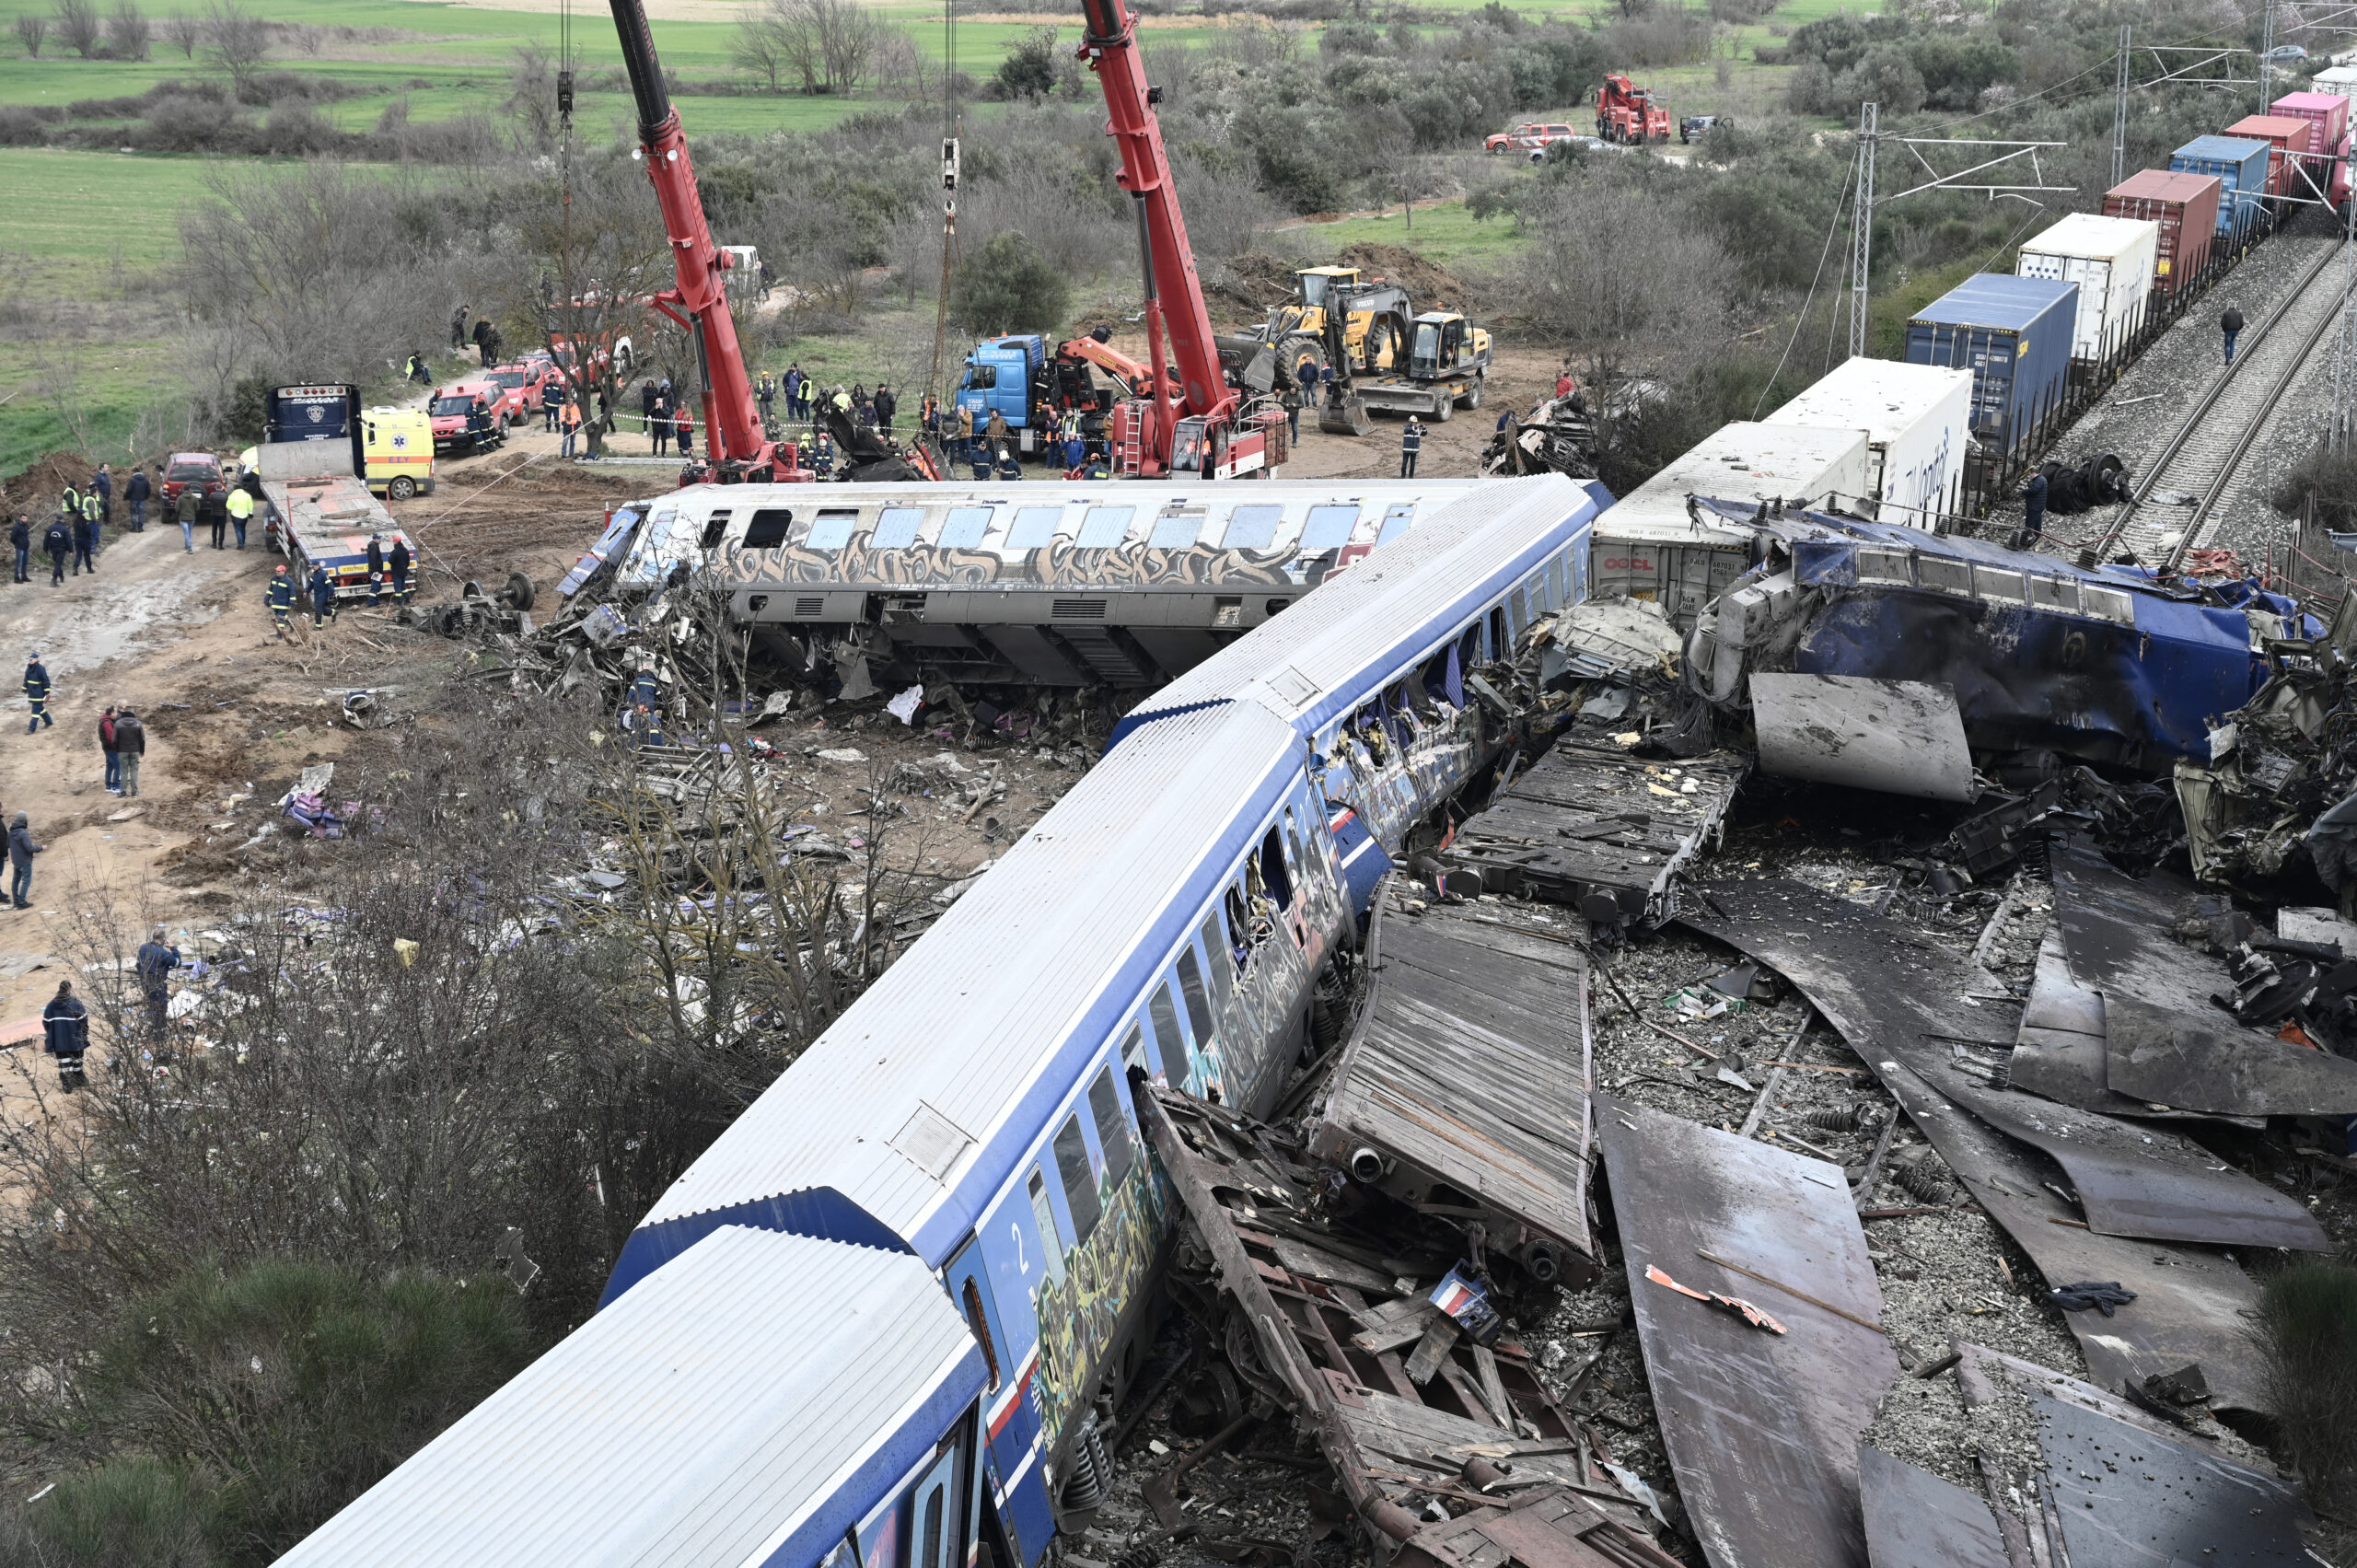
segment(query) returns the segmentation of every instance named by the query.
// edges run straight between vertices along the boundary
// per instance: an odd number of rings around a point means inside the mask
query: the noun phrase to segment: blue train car
[[[1984,446],[2008,452],[2029,436],[2038,421],[2061,403],[2068,389],[2079,285],[2074,282],[1984,273],[1973,276],[1910,319],[1905,343],[1908,363],[1972,370],[1974,378],[1970,418],[1973,434]]]
[[[2216,176],[2222,182],[2216,218],[2216,235],[2223,237],[2242,235],[2249,230],[2261,215],[2268,192],[2270,143],[2220,135],[2206,135],[2193,140],[2171,155],[2170,170]]]

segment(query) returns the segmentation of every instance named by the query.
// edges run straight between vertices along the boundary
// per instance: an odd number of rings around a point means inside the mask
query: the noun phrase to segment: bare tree
[[[561,126],[557,110],[555,77],[548,52],[536,42],[525,42],[510,52],[509,91],[503,106],[516,128],[518,142],[527,151],[543,152],[554,147]]]
[[[47,31],[47,19],[40,14],[27,12],[19,14],[15,19],[15,29],[17,37],[26,49],[29,57],[37,59]]]
[[[269,49],[269,23],[240,7],[235,0],[210,0],[203,22],[203,36],[211,59],[230,75],[237,96],[242,101],[249,99],[250,88]]]
[[[192,59],[197,47],[203,41],[203,23],[202,18],[181,11],[176,10],[167,14],[161,25],[162,35],[170,44],[180,49],[186,58]]]
[[[737,63],[776,80],[787,76],[798,78],[805,93],[852,93],[867,75],[890,30],[862,0],[766,0],[759,9],[741,15],[737,36]]]
[[[750,74],[764,79],[771,93],[781,91],[781,77],[788,64],[785,48],[774,17],[774,6],[740,11],[731,40],[730,57],[733,64]]]
[[[100,35],[100,22],[92,0],[55,0],[55,23],[60,40],[79,56],[88,59],[96,47]]]
[[[107,45],[110,53],[118,60],[143,61],[148,57],[153,32],[153,26],[134,0],[118,0],[107,21]]]
[[[886,29],[874,12],[859,0],[801,0],[814,13],[830,92],[854,93],[869,68],[881,43]]]

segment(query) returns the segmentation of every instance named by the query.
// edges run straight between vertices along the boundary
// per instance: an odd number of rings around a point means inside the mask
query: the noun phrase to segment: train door
[[[946,1445],[932,1469],[922,1478],[912,1492],[906,1568],[961,1568],[965,1556],[963,1511],[957,1506],[961,1490],[960,1460],[970,1458],[970,1446],[963,1437]]]
[[[1026,1543],[1043,1549],[1052,1527],[1037,1476],[1028,1469],[1039,1425],[1026,1400],[1030,1358],[1014,1353],[1016,1343],[998,1307],[991,1279],[991,1268],[979,1237],[966,1242],[943,1272],[945,1283],[984,1354],[986,1384],[981,1401],[982,1441],[987,1445],[991,1470],[1010,1483],[996,1505],[999,1525],[1008,1539],[1013,1561],[1002,1568],[1018,1568],[1027,1561]],[[980,1510],[970,1505],[967,1541],[976,1540],[972,1518]],[[983,1489],[974,1485],[967,1495],[977,1499]]]

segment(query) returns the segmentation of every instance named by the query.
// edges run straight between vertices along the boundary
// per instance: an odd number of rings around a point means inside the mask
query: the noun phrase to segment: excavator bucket
[[[1266,395],[1275,384],[1276,361],[1273,346],[1263,343],[1246,364],[1239,377],[1242,386],[1255,394]]]
[[[1374,431],[1374,422],[1364,405],[1354,394],[1336,399],[1326,400],[1321,405],[1319,414],[1319,428],[1324,433],[1364,437]]]

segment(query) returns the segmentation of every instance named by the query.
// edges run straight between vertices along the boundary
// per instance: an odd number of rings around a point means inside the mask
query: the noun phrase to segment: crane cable
[[[947,301],[958,259],[956,212],[958,192],[953,174],[953,151],[959,144],[962,129],[957,98],[957,0],[944,0],[943,129],[944,226],[937,293],[935,331],[926,381],[927,399],[938,400],[943,389],[942,374],[948,320]]]

